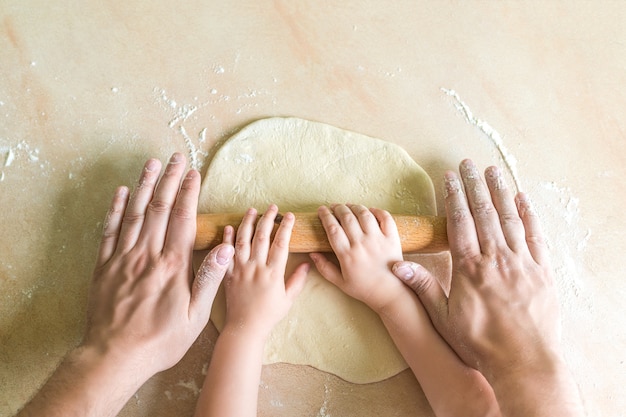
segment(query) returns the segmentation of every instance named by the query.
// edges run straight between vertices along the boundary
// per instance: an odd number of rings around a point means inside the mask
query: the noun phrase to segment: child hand
[[[360,205],[333,205],[330,209],[324,206],[319,208],[318,213],[333,249],[340,263],[340,269],[322,254],[312,253],[311,257],[320,273],[329,281],[334,284],[347,294],[365,303],[376,312],[378,312],[406,291],[391,272],[391,266],[402,258],[402,250],[395,222],[388,212],[378,209],[369,209]]]
[[[224,232],[224,243],[235,244],[236,250],[232,267],[224,281],[227,307],[226,312],[225,330],[249,332],[253,337],[266,338],[274,327],[287,313],[293,302],[304,286],[309,265],[305,263],[299,266],[287,281],[284,278],[291,234],[295,219],[292,213],[285,214],[272,241],[271,237],[278,209],[275,205],[271,205],[255,226],[257,215],[256,209],[248,209],[234,239],[235,234],[232,227],[227,227]]]

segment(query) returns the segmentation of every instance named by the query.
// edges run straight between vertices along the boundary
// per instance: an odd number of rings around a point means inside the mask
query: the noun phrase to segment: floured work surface
[[[431,180],[422,168],[401,148],[393,144],[323,124],[292,118],[270,118],[252,123],[230,138],[216,153],[203,182],[199,208],[199,212],[244,212],[249,206],[262,210],[270,203],[276,203],[281,211],[314,211],[322,204],[349,202],[387,209],[392,213],[434,215],[436,211],[434,191]],[[264,355],[264,364],[281,362],[309,365],[355,383],[377,382],[392,376],[408,367],[391,340],[378,316],[365,305],[347,296],[312,269],[305,288],[294,304],[287,317],[277,325],[267,342]],[[221,290],[215,302],[211,319],[219,330],[223,327],[225,308],[224,296]],[[291,254],[289,267],[307,260],[307,256]]]

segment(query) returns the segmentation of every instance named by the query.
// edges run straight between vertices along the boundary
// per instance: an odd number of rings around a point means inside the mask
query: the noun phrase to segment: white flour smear
[[[199,105],[189,104],[180,104],[168,95],[166,91],[155,87],[153,91],[163,105],[163,108],[170,113],[171,120],[168,123],[168,127],[173,130],[181,136],[187,149],[189,161],[191,168],[200,171],[204,165],[204,161],[208,155],[207,151],[203,150],[200,144],[205,142],[207,129],[203,128],[198,134],[197,140],[192,139],[185,128],[184,123],[199,109]]]
[[[522,190],[521,185],[517,171],[517,160],[508,150],[505,146],[501,135],[490,125],[485,121],[475,117],[467,104],[463,102],[455,90],[441,88],[441,90],[449,96],[454,98],[456,107],[464,116],[466,118],[467,122],[479,128],[491,141],[495,146],[498,151],[514,182],[515,187],[518,192]]]
[[[39,168],[44,169],[48,163],[40,161],[40,152],[39,148],[33,148],[25,141],[23,140],[14,145],[10,145],[0,142],[0,182],[4,181],[7,177],[7,173],[12,165],[17,161],[24,160],[32,164],[37,164]]]

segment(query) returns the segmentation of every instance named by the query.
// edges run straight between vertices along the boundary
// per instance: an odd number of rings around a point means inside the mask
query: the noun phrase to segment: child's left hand
[[[395,262],[403,259],[400,240],[394,220],[388,212],[378,209],[369,209],[360,205],[333,205],[330,209],[324,206],[319,209],[318,213],[333,249],[340,263],[340,269],[322,254],[312,253],[311,257],[320,273],[329,281],[334,284],[347,294],[365,303],[377,313],[406,293],[406,287],[392,274],[391,267]]]
[[[245,332],[250,335],[264,340],[275,326],[287,313],[293,302],[304,286],[309,265],[305,263],[298,266],[288,280],[284,278],[289,249],[289,243],[295,218],[292,213],[285,213],[273,240],[271,237],[278,211],[276,205],[271,205],[255,226],[257,212],[253,209],[248,210],[237,232],[236,237],[232,227],[227,227],[224,233],[224,243],[235,244],[234,264],[224,280],[226,297],[226,312],[225,331]]]

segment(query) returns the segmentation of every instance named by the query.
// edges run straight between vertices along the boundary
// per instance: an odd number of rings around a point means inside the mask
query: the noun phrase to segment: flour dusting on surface
[[[324,397],[323,402],[319,410],[317,417],[331,417],[331,415],[328,411],[329,397],[329,395],[331,391],[328,385],[324,384]]]
[[[504,163],[508,169],[515,184],[517,191],[522,191],[521,184],[517,170],[517,160],[508,150],[505,146],[501,135],[490,125],[485,121],[475,117],[467,104],[463,102],[455,90],[440,88],[444,93],[454,98],[456,108],[463,114],[467,121],[469,123],[479,128],[492,142],[496,147]]]
[[[40,161],[40,152],[39,148],[31,147],[26,141],[22,140],[14,145],[2,144],[0,141],[0,182],[4,181],[7,177],[7,171],[17,160],[25,160],[31,164],[35,164],[42,169],[49,165],[46,161]]]
[[[189,159],[190,168],[200,171],[204,165],[204,161],[208,155],[208,152],[202,149],[200,145],[206,141],[207,128],[202,128],[198,134],[197,145],[188,133],[184,124],[193,114],[197,112],[200,106],[195,104],[180,104],[167,93],[166,90],[155,87],[153,91],[162,105],[162,107],[170,113],[170,119],[167,126],[176,132],[181,136],[186,147]]]

